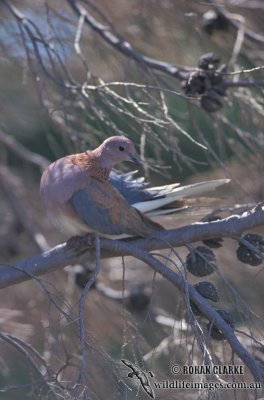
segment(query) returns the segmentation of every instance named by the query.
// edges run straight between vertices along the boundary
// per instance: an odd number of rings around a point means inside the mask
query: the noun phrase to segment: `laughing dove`
[[[174,210],[170,205],[187,196],[199,194],[228,182],[228,179],[221,179],[180,187],[176,184],[146,189],[144,181],[140,179],[132,180],[133,173],[120,175],[110,170],[114,165],[123,161],[131,161],[139,163],[139,159],[131,140],[123,136],[114,136],[107,139],[95,150],[67,156],[52,163],[43,173],[40,185],[40,192],[44,205],[52,217],[61,229],[72,235],[94,232],[104,236],[113,235],[131,235],[146,236],[152,232],[164,228],[144,214],[153,215],[164,214]]]

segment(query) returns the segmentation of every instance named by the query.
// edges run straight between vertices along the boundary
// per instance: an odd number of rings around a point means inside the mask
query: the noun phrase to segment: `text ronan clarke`
[[[212,374],[223,375],[240,375],[244,374],[244,366],[242,365],[183,365],[182,370],[183,374],[188,375],[192,375],[203,374],[208,375]]]

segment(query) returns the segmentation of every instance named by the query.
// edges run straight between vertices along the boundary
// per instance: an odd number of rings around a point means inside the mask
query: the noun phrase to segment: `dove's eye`
[[[119,149],[120,151],[124,151],[124,147],[123,146],[119,146]]]

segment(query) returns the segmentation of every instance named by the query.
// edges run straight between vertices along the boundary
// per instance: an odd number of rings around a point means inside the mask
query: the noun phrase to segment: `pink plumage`
[[[123,136],[114,136],[107,139],[95,150],[64,157],[51,164],[43,173],[40,186],[40,193],[44,204],[49,213],[61,228],[72,234],[78,234],[86,232],[96,232],[103,235],[117,235],[124,234],[144,236],[154,230],[163,229],[160,225],[152,221],[133,208],[115,187],[109,183],[108,178],[113,165],[125,161],[140,161],[131,140]]]
[[[126,179],[126,175],[118,175],[110,171],[115,164],[125,161],[131,161],[139,163],[139,158],[131,140],[123,136],[114,136],[107,139],[95,150],[67,156],[60,159],[51,164],[44,172],[41,179],[40,192],[43,202],[53,220],[62,230],[68,234],[76,235],[88,232],[94,232],[104,235],[119,235],[123,234],[145,236],[153,231],[163,229],[163,227],[149,219],[145,214],[153,216],[162,215],[177,211],[185,205],[185,198],[196,196],[229,182],[229,179],[223,179],[201,182],[181,187],[177,183],[159,187],[145,189],[144,183],[138,184],[140,180],[132,181]]]

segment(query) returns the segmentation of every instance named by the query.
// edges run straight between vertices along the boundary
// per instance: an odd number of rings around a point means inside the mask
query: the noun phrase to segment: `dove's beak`
[[[141,159],[139,157],[137,153],[134,153],[132,156],[130,153],[129,158],[130,156],[130,161],[132,161],[134,163],[138,165],[142,165],[143,163]]]

